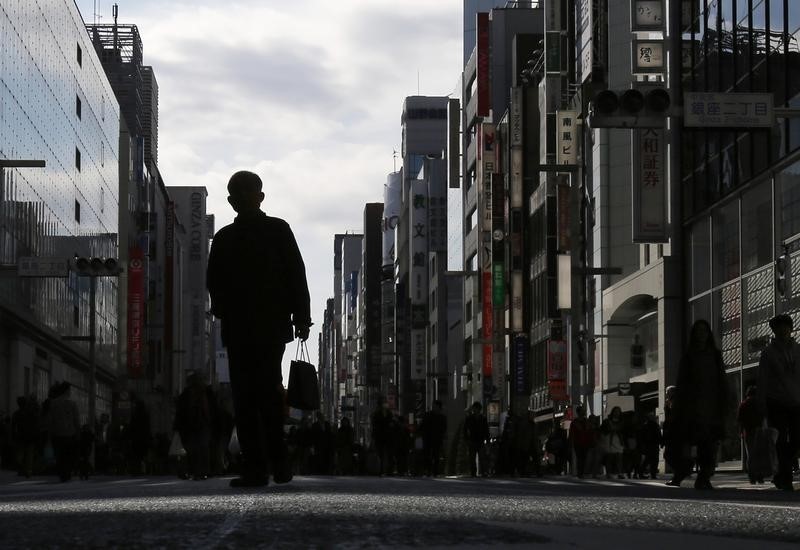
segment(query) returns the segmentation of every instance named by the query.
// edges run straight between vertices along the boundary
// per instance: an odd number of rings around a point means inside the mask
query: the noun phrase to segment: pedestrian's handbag
[[[303,410],[314,410],[319,409],[320,405],[319,400],[319,390],[316,369],[309,361],[310,359],[305,342],[298,342],[298,345],[295,360],[291,360],[287,393],[287,404],[291,407]]]
[[[179,433],[175,431],[172,438],[168,452],[168,456],[175,457],[182,457],[186,455],[186,451],[183,445],[182,440]]]

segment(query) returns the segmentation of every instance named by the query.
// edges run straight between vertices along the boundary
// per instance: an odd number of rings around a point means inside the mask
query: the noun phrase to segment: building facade
[[[83,420],[87,420],[90,386],[87,342],[65,343],[64,336],[88,336],[90,328],[89,281],[75,276],[23,279],[15,274],[20,258],[32,256],[68,259],[77,256],[117,257],[118,250],[118,219],[119,105],[89,38],[75,3],[69,0],[43,2],[36,0],[0,5],[0,106],[0,262],[3,266],[0,283],[0,409],[12,411],[17,395],[32,394],[43,402],[52,383],[69,380]],[[96,316],[97,342],[96,414],[110,412],[112,386],[119,373],[116,278],[98,279]],[[45,168],[15,168],[18,160],[44,160]]]

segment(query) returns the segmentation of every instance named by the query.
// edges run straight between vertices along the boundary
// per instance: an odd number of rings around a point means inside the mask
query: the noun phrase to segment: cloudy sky
[[[209,212],[215,215],[218,228],[231,222],[234,215],[226,201],[225,183],[234,170],[247,169],[258,173],[265,182],[265,212],[286,219],[293,228],[306,262],[312,299],[312,315],[315,323],[309,343],[312,359],[316,361],[318,333],[326,300],[333,294],[333,235],[350,231],[362,232],[363,207],[366,202],[381,202],[386,175],[393,170],[393,151],[400,148],[400,113],[406,95],[446,95],[456,91],[461,62],[462,0],[118,0],[120,24],[136,24],[142,37],[145,64],[153,66],[159,86],[159,166],[167,185],[199,185],[208,188]],[[85,21],[93,22],[96,4],[103,24],[112,23],[112,0],[75,0]]]

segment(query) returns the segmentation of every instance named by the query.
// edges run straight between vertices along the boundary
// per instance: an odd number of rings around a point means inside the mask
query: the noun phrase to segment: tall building
[[[420,176],[425,160],[430,157],[443,158],[447,147],[447,122],[449,98],[442,97],[410,96],[405,99],[401,118],[402,146],[401,208],[396,235],[395,286],[395,318],[394,351],[397,355],[398,412],[409,420],[424,413],[427,393],[428,354],[427,339],[428,313],[428,272],[429,250],[428,187]]]
[[[205,187],[189,186],[168,186],[167,190],[171,198],[176,216],[185,227],[185,254],[182,277],[182,307],[178,313],[182,318],[182,336],[181,341],[184,347],[180,353],[183,357],[179,360],[184,375],[189,372],[201,373],[208,383],[215,383],[217,379],[214,362],[215,353],[210,308],[210,301],[206,288],[206,270],[211,239],[214,233],[214,217],[207,214],[207,191]]]
[[[545,294],[536,292],[536,270],[542,263],[535,228],[539,223],[531,197],[540,182],[538,167],[541,140],[537,128],[547,125],[540,115],[539,94],[535,87],[522,87],[517,77],[544,34],[544,10],[525,3],[511,8],[498,8],[475,14],[475,46],[465,64],[462,76],[462,164],[461,171],[464,291],[464,366],[458,380],[468,402],[478,401],[490,406],[494,428],[499,428],[499,410],[506,410],[514,401],[518,410],[529,407],[528,399],[536,377],[538,356],[546,357],[540,344],[536,324],[545,325],[548,338],[550,321],[560,316],[556,310],[547,311]]]
[[[80,14],[73,0],[34,1],[5,3],[0,8],[0,205],[0,386],[0,409],[14,410],[17,395],[32,394],[43,402],[52,383],[69,380],[84,423],[88,418],[90,379],[88,343],[64,340],[68,336],[89,336],[91,323],[96,326],[96,414],[110,413],[112,388],[119,373],[116,278],[98,278],[95,320],[90,320],[89,281],[74,274],[43,278],[18,278],[17,267],[23,257],[56,258],[64,262],[75,256],[117,257],[118,250],[118,219],[119,105],[86,31]],[[19,167],[21,160],[45,161],[45,168]]]
[[[381,392],[382,379],[381,314],[382,234],[383,203],[367,203],[364,208],[363,217],[362,259],[359,271],[357,321],[357,334],[356,389],[358,396],[360,418],[359,423],[365,427],[369,425],[369,414],[385,396]]]

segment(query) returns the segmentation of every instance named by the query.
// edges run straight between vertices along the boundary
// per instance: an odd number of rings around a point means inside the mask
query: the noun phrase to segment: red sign
[[[144,253],[140,247],[135,246],[129,250],[128,281],[127,343],[128,367],[128,375],[132,378],[139,378],[143,373],[143,341],[142,341],[145,310],[144,279]]]
[[[483,117],[488,117],[490,109],[490,85],[489,70],[490,66],[489,37],[489,13],[476,13],[476,20],[477,39],[476,48],[477,52],[476,67],[477,96],[476,115]]]
[[[492,331],[493,331],[492,280],[492,272],[488,270],[483,272],[482,289],[482,323],[483,337],[490,340],[493,336]]]
[[[484,344],[482,356],[483,360],[483,377],[492,377],[493,361],[493,346],[490,344]]]

